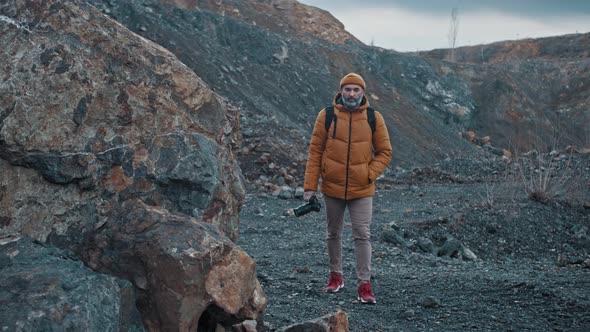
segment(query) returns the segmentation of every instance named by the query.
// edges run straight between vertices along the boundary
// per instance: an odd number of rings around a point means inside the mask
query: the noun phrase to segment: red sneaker
[[[372,292],[371,288],[371,284],[369,282],[361,284],[358,288],[358,299],[361,303],[368,304],[376,304],[376,300]]]
[[[326,292],[330,292],[334,293],[340,291],[344,286],[343,278],[341,274],[335,272],[331,272],[328,286],[325,288]]]

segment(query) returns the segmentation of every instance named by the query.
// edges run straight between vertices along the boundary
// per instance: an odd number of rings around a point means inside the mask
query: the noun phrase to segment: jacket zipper
[[[349,177],[349,165],[350,155],[351,141],[352,121],[352,112],[348,112],[349,114],[349,122],[348,143],[347,155],[346,168],[346,173],[345,190],[345,194],[344,199],[347,200],[348,187]]]

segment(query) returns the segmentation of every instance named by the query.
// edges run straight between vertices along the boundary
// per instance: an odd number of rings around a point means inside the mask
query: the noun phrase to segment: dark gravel
[[[336,295],[323,292],[328,276],[325,243],[324,211],[299,218],[282,216],[284,210],[304,203],[299,200],[284,200],[262,193],[249,193],[241,213],[239,245],[258,262],[258,275],[269,301],[265,321],[269,330],[312,319],[341,308],[349,315],[350,331],[590,331],[590,210],[553,201],[544,204],[528,199],[517,184],[508,191],[506,183],[493,188],[494,204],[486,204],[486,183],[429,183],[424,181],[401,184],[384,179],[375,198],[372,229],[373,257],[373,286],[377,299],[377,306],[357,304],[354,269],[354,253],[350,227],[345,227],[343,248],[345,289]],[[477,260],[468,260],[464,253],[465,247],[477,256]]]

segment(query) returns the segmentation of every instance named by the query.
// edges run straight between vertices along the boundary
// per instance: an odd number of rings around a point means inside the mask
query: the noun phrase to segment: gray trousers
[[[334,272],[342,274],[342,233],[344,221],[344,214],[347,206],[349,212],[355,248],[356,272],[359,284],[370,281],[371,273],[371,257],[370,226],[372,218],[372,207],[373,197],[368,197],[346,201],[341,199],[329,197],[324,195],[324,199],[326,208],[327,224],[327,248],[329,259],[329,266],[330,272]]]

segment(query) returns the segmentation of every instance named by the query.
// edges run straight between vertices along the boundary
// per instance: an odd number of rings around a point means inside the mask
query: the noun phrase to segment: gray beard
[[[342,98],[343,105],[348,109],[351,110],[355,110],[359,107],[362,100],[362,95],[361,97],[357,99],[358,98],[350,97],[348,100],[343,97]]]

